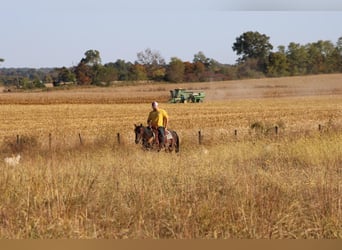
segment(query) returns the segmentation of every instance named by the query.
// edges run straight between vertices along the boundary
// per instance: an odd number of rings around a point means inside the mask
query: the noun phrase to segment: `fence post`
[[[51,152],[51,150],[52,136],[50,132],[49,135],[49,149]]]
[[[236,137],[238,133],[237,129],[235,129],[234,132],[235,137]]]
[[[80,132],[79,135],[80,144],[83,145],[83,143],[82,138]]]
[[[120,146],[121,141],[120,134],[121,133],[117,133],[117,141]]]
[[[19,146],[20,142],[20,138],[19,134],[17,134],[17,138],[16,142]]]
[[[279,130],[278,126],[275,126],[275,134],[278,135],[278,128]]]
[[[198,132],[198,139],[200,146],[202,143],[202,135],[200,129]]]
[[[322,127],[320,123],[318,126],[319,133],[320,132],[322,131]]]

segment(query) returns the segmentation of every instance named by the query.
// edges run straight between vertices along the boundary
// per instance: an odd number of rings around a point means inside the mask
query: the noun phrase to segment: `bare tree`
[[[137,55],[138,60],[137,62],[141,64],[149,66],[153,65],[157,66],[158,65],[165,65],[165,61],[164,59],[158,51],[153,51],[149,48],[148,48],[144,50],[146,51],[139,52]]]
[[[165,65],[165,61],[164,59],[158,51],[153,51],[149,48],[148,48],[144,51],[137,53],[137,59],[138,57],[137,63],[144,65],[145,68],[149,79],[158,80],[163,80],[165,76],[166,72]]]

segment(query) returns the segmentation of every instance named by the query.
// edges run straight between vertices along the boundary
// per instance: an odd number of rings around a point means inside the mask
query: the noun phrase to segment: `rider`
[[[167,128],[168,120],[168,116],[167,112],[163,109],[159,108],[157,101],[153,101],[152,104],[152,110],[149,114],[147,121],[148,125],[158,131],[158,138],[160,146],[160,147],[164,146],[165,140],[165,129]]]

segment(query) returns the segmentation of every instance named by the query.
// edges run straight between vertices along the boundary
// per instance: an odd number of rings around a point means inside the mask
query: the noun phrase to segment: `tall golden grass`
[[[177,154],[146,152],[134,143],[133,123],[145,123],[150,107],[150,103],[134,104],[81,104],[19,105],[9,104],[0,106],[1,158],[19,152],[24,156],[18,166],[6,166],[4,162],[0,162],[0,238],[19,239],[87,239],[91,238],[102,239],[274,239],[342,239],[342,132],[342,96],[325,96],[223,100],[181,105],[160,103],[170,114],[170,127],[179,133],[181,140],[181,152]],[[198,130],[203,137],[199,145]],[[121,135],[120,145],[117,140],[117,132]],[[276,125],[279,129],[277,135],[274,129]]]
[[[151,152],[147,153],[130,146],[111,147],[107,145],[50,152],[42,151],[30,151],[24,155],[22,163],[15,168],[2,166],[1,174],[1,205],[0,212],[1,238],[23,239],[32,238],[78,238],[138,239],[149,238],[198,239],[231,238],[276,239],[280,238],[303,239],[309,238],[320,239],[332,239],[341,238],[341,162],[341,134],[331,133],[323,136],[318,134],[296,138],[268,139],[259,139],[255,141],[237,141],[226,145],[198,146],[187,148],[180,154],[159,154]]]

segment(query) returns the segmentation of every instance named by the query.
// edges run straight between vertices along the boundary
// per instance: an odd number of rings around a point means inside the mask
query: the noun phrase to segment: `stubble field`
[[[0,238],[20,239],[37,238],[76,238],[143,239],[147,238],[198,239],[231,238],[295,238],[342,239],[342,75],[324,75],[322,76],[188,84],[160,84],[126,87],[75,89],[34,93],[0,93],[0,134],[2,159],[18,152],[23,156],[19,165],[12,167],[0,161]],[[178,132],[181,140],[181,150],[179,154],[144,152],[134,141],[133,124],[145,123],[152,100],[157,100],[170,114],[170,127]],[[207,95],[206,102],[197,104],[166,104],[170,89],[177,87],[204,89]],[[202,136],[200,145],[198,136],[199,130]]]

